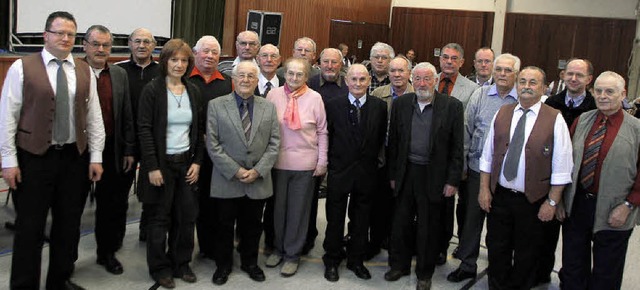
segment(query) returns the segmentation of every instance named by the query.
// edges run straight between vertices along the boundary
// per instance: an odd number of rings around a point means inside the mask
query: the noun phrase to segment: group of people
[[[521,59],[507,52],[496,57],[490,47],[476,50],[474,62],[475,74],[466,79],[459,71],[465,59],[462,46],[451,42],[441,49],[439,74],[434,65],[395,55],[393,47],[379,42],[372,47],[368,66],[350,62],[343,53],[346,47],[322,49],[316,66],[316,43],[306,36],[295,40],[292,57],[283,62],[278,47],[262,43],[254,31],[243,31],[236,37],[237,58],[220,62],[221,44],[212,36],[202,36],[193,47],[179,38],[165,42],[157,62],[151,57],[157,43],[150,31],[141,27],[129,35],[130,59],[116,64],[108,64],[113,38],[108,28],[98,24],[87,29],[82,42],[86,56],[82,59],[71,56],[77,28],[73,15],[58,10],[46,18],[43,52],[20,58],[9,68],[0,99],[0,148],[4,180],[13,189],[17,215],[10,289],[39,289],[42,246],[48,212],[52,213],[47,289],[84,289],[70,280],[78,254],[80,219],[91,182],[95,183],[97,263],[116,276],[125,270],[115,255],[123,243],[129,192],[139,163],[137,195],[143,206],[139,239],[146,242],[149,274],[160,287],[175,288],[175,277],[192,284],[198,280],[190,266],[197,232],[199,252],[217,263],[211,282],[225,285],[233,268],[234,240],[241,258],[241,270],[258,283],[267,279],[258,263],[260,237],[264,234],[265,267],[279,267],[281,277],[295,276],[302,256],[315,247],[318,191],[326,175],[326,230],[324,242],[325,279],[338,282],[341,262],[360,279],[372,278],[364,263],[387,247],[390,266],[383,279],[394,282],[411,273],[411,259],[416,256],[417,289],[430,289],[435,267],[446,263],[456,220],[460,245],[451,253],[461,264],[446,277],[451,283],[475,278],[483,225],[487,218],[488,277],[490,289],[527,289],[550,281],[561,224],[563,235],[562,268],[559,275],[562,289],[620,289],[628,240],[637,221],[640,202],[639,154],[640,148],[640,122],[621,108],[626,95],[624,78],[609,70],[596,78],[592,96],[586,88],[593,80],[593,65],[586,59],[569,60],[562,80],[566,88],[542,102],[546,89],[546,72],[534,66],[521,67]]]

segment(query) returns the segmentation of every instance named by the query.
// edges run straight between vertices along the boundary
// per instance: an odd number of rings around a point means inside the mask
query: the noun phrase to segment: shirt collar
[[[579,107],[586,97],[586,91],[579,96],[575,98],[573,98],[570,96],[569,96],[568,92],[566,93],[565,98],[565,104],[568,108],[570,100],[573,100],[574,107]]]
[[[542,102],[540,99],[538,102],[529,108],[530,112],[533,112],[537,116],[541,108]],[[514,109],[514,113],[515,112],[521,109],[525,110],[524,109],[520,104],[519,102],[518,102]]]
[[[43,49],[42,52],[42,57],[44,61],[45,65],[52,61],[52,60],[57,59],[57,58],[50,53],[45,49]],[[69,53],[65,59],[64,59],[74,67],[75,67],[75,64],[74,59],[71,53]]]
[[[234,91],[234,96],[236,100],[237,106],[240,107],[241,107],[244,99]],[[254,97],[253,95],[247,99],[248,105],[249,106],[251,107],[253,105]]]
[[[266,88],[266,86],[267,82],[271,82],[272,88],[275,88],[280,86],[279,80],[276,74],[275,76],[275,73],[272,79],[266,79],[266,78],[261,72],[259,75],[259,81],[258,86],[261,88]]]
[[[494,84],[490,86],[488,94],[490,96],[499,96],[499,93],[497,89],[497,85],[495,84]],[[513,87],[505,98],[507,97],[511,97],[515,99],[516,100],[518,99],[517,94],[517,90],[515,84],[514,87]]]
[[[195,65],[190,75],[190,77],[196,76],[200,76],[205,82],[207,84],[217,79],[221,80],[225,80],[225,79],[220,72],[216,69],[209,79],[205,79],[205,77],[201,72]]]
[[[367,95],[366,94],[359,99],[360,103],[360,107],[361,107],[365,104],[367,99]],[[348,96],[350,104],[356,105],[354,103],[356,99],[350,92],[348,95]]]

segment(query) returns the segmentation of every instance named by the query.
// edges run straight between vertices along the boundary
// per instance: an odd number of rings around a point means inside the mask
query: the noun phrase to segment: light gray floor
[[[208,289],[212,288],[227,289],[319,289],[323,290],[340,289],[356,290],[361,289],[415,289],[415,274],[395,282],[384,281],[383,276],[388,269],[386,250],[366,264],[374,278],[368,281],[360,280],[342,264],[340,268],[340,281],[333,283],[326,281],[323,277],[324,268],[321,258],[323,251],[321,247],[326,223],[324,211],[324,200],[320,200],[319,207],[318,226],[320,234],[317,240],[315,249],[307,256],[303,258],[298,272],[295,276],[288,278],[280,277],[278,268],[271,269],[264,267],[265,256],[260,255],[259,264],[264,270],[267,277],[266,282],[258,283],[253,281],[239,269],[239,256],[235,253],[236,263],[226,285],[218,286],[211,284],[211,277],[216,267],[212,261],[198,257],[196,245],[192,267],[199,280],[194,284],[189,284],[176,280],[177,289]],[[145,244],[138,242],[138,222],[133,217],[128,225],[123,247],[117,254],[125,269],[124,274],[116,276],[109,274],[100,266],[95,263],[95,241],[93,233],[89,230],[85,230],[79,246],[79,257],[72,280],[88,289],[112,289],[117,290],[140,289],[148,289],[154,284],[148,274],[145,258]],[[487,265],[486,249],[482,248],[479,263],[481,274],[476,282],[468,280],[460,283],[451,283],[446,280],[446,275],[457,268],[459,261],[450,256],[446,264],[437,268],[433,278],[433,289],[488,289],[485,272]],[[623,289],[638,289],[640,279],[637,275],[640,254],[639,249],[640,236],[635,232],[630,239]],[[0,253],[0,289],[8,289],[11,260],[11,252],[8,250]],[[90,228],[94,207],[88,203],[82,223]],[[12,213],[11,202],[8,207],[3,207],[0,211],[0,221],[4,222]],[[535,289],[558,289],[557,273],[553,273],[551,284],[541,286]],[[134,215],[140,211],[140,205],[134,197],[130,197],[130,212]],[[48,261],[48,247],[44,246],[43,255],[43,285]],[[0,230],[0,239],[10,239],[11,233],[4,228]],[[0,201],[4,202],[7,193],[3,190],[0,194]],[[454,249],[458,239],[454,237],[450,251]],[[555,256],[560,257],[561,243]],[[560,269],[560,261],[557,261],[555,270]],[[7,188],[0,181],[0,189]]]

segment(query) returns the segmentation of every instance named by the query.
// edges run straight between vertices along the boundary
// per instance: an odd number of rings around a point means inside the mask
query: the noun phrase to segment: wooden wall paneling
[[[439,58],[434,55],[434,49],[439,48],[450,42],[460,43],[465,50],[465,62],[460,72],[465,75],[470,73],[473,65],[474,54],[477,49],[484,46],[490,46],[493,26],[494,13],[490,12],[480,12],[399,7],[393,7],[390,33],[391,45],[396,49],[396,53],[400,52],[404,53],[412,47],[416,52],[418,61],[428,61],[439,69]]]
[[[356,55],[356,62],[361,62],[369,59],[370,51],[371,47],[378,41],[387,43],[389,30],[388,25],[378,24],[374,24],[359,22],[350,22],[339,20],[332,20],[330,27],[330,35],[329,46],[332,47],[337,48],[340,43],[346,43],[349,47],[349,56]],[[358,49],[358,40],[362,40],[362,47]]]

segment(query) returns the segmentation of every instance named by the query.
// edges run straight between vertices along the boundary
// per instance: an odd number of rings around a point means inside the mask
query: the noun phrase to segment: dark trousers
[[[79,228],[84,205],[88,191],[88,169],[89,163],[88,153],[79,156],[76,144],[72,143],[57,149],[53,146],[48,149],[44,155],[34,155],[18,148],[18,159],[21,172],[22,180],[14,194],[16,212],[15,231],[12,261],[10,289],[39,289],[42,248],[44,241],[44,232],[48,214],[51,209],[52,223],[50,236],[49,263],[46,285],[46,289],[62,289],[64,282],[72,275],[80,232]]]
[[[395,202],[392,191],[390,187],[388,175],[388,166],[378,169],[378,175],[376,181],[375,180],[377,186],[373,192],[372,208],[370,212],[370,220],[369,247],[372,249],[380,249],[383,242],[390,237],[392,220],[394,215],[394,210]]]
[[[417,257],[415,272],[419,280],[426,280],[431,278],[434,272],[436,259],[439,251],[438,247],[442,230],[441,212],[443,203],[430,201],[427,195],[428,184],[425,177],[428,176],[428,166],[409,164],[407,170],[403,188],[396,198],[396,207],[391,234],[391,242],[389,254],[389,266],[394,270],[407,270],[411,268],[412,250],[415,245]],[[413,233],[413,220],[417,215],[417,233]],[[415,244],[412,241],[415,237]]]
[[[194,233],[195,223],[198,212],[197,194],[193,186],[186,183],[185,177],[191,162],[174,162],[167,160],[166,170],[162,170],[164,182],[163,199],[158,203],[144,203],[143,207],[147,215],[147,262],[151,276],[156,280],[174,275],[181,276],[191,260],[194,246]],[[148,178],[148,176],[141,176],[141,178]]]
[[[555,265],[555,258],[556,250],[560,234],[561,222],[556,219],[544,223],[543,228],[544,242],[541,247],[541,250],[539,254],[539,265],[536,276],[537,281],[545,281],[549,279]]]
[[[265,203],[265,199],[253,200],[246,196],[238,198],[215,198],[216,210],[216,221],[218,224],[218,236],[215,240],[215,259],[218,268],[225,268],[230,269],[233,264],[233,259],[234,225],[237,223],[238,234],[240,241],[238,248],[241,258],[241,263],[246,266],[257,265],[259,242],[262,231],[262,215]]]
[[[325,265],[339,265],[344,256],[343,249],[343,239],[345,224],[345,218],[348,205],[348,212],[350,223],[349,228],[349,232],[351,236],[347,248],[347,264],[362,264],[366,250],[369,222],[369,218],[372,200],[371,196],[372,186],[365,184],[367,181],[363,179],[351,180],[351,186],[337,185],[332,184],[332,178],[331,174],[328,178],[328,182],[326,204],[326,212],[327,224],[324,243],[325,254],[323,258]]]
[[[562,290],[585,289],[601,290],[616,289],[621,289],[626,254],[628,243],[632,230],[617,231],[603,230],[593,233],[593,229],[597,197],[588,197],[582,192],[578,191],[575,196],[571,214],[563,223],[563,244],[562,267],[560,274],[561,286]],[[593,258],[593,268],[591,263]]]
[[[113,137],[107,137],[103,154],[103,172],[101,180],[96,184],[95,197],[96,201],[95,224],[95,235],[97,246],[97,253],[98,257],[113,254],[121,248],[125,233],[129,193],[135,174],[135,167],[125,173],[122,168],[116,168],[115,159],[115,143]]]
[[[481,209],[478,202],[479,189],[480,173],[469,169],[468,176],[464,190],[460,193],[466,196],[462,205],[465,209],[465,219],[458,224],[464,224],[464,228],[461,232],[459,239],[459,245],[458,256],[461,261],[460,268],[465,271],[470,272],[477,272],[477,262],[479,255],[481,236],[486,215],[486,212]]]
[[[441,206],[443,207],[440,213],[441,215],[440,219],[444,225],[441,228],[440,238],[438,248],[439,246],[439,253],[446,255],[447,253],[451,238],[453,237],[455,216],[455,195],[450,197],[444,197],[444,204]]]
[[[212,168],[212,163],[206,152],[205,154],[200,171],[200,175],[198,183],[199,201],[199,214],[197,220],[197,234],[200,253],[209,258],[213,258],[215,253],[214,249],[215,239],[217,235],[216,228],[216,223],[217,215],[215,211],[216,207],[214,199],[210,197],[210,192]]]
[[[467,176],[467,179],[461,181],[458,190],[458,194],[457,203],[455,206],[455,218],[457,225],[456,235],[457,235],[460,245],[460,240],[464,229],[467,211],[467,207],[469,203],[470,198],[473,198],[469,194],[468,184],[469,180]],[[468,169],[468,172],[473,171]],[[459,252],[459,245],[458,250]]]
[[[527,200],[524,193],[512,191],[504,188],[498,184],[493,199],[487,223],[487,239],[489,267],[488,277],[490,289],[529,289],[533,287],[535,275],[538,263],[538,256],[543,235],[543,222],[539,220],[537,215],[544,198],[532,204]]]
[[[309,249],[313,248],[316,239],[318,235],[317,224],[318,200],[319,191],[324,178],[323,176],[318,176],[313,178],[314,185],[313,190],[313,197],[310,212],[309,222],[308,227],[305,244],[305,248]]]
[[[273,250],[275,248],[274,241],[275,234],[274,223],[274,208],[275,196],[270,196],[272,197],[267,198],[265,202],[265,207],[263,217],[263,228],[265,236],[264,243],[265,249]]]

